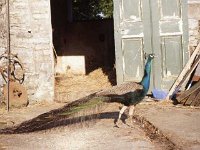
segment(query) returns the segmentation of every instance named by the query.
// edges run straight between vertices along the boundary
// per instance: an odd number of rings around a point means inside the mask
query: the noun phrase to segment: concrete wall
[[[188,15],[189,31],[189,47],[191,52],[193,51],[199,42],[200,40],[200,0],[188,0]]]
[[[17,53],[23,64],[25,68],[25,76],[26,74],[24,85],[27,88],[29,101],[30,103],[35,101],[44,100],[52,101],[54,97],[54,63],[52,47],[52,32],[51,25],[50,4],[50,0],[10,0],[10,23],[11,45],[11,53]],[[6,8],[5,6],[6,2],[5,0],[0,0],[0,25],[1,29],[0,36],[0,53],[4,52],[6,47],[6,41],[5,37],[6,31],[6,14],[5,16]]]

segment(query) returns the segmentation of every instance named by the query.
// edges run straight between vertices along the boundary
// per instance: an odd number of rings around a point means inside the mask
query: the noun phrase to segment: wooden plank
[[[200,50],[200,42],[197,47],[191,56],[189,60],[180,74],[171,88],[166,98],[166,99],[170,99],[169,98],[173,93],[177,87],[178,84],[179,86],[179,84],[182,80],[189,69],[195,58],[199,52]]]
[[[199,81],[200,79],[200,63],[199,63],[195,71],[195,73],[192,79],[192,81]]]
[[[181,101],[177,101],[182,104],[183,104],[188,100],[189,96],[184,99],[181,99]]]
[[[197,102],[200,101],[200,89],[198,89],[198,93],[195,99],[192,101],[191,106],[194,106],[199,103]]]
[[[177,88],[181,88],[181,86],[184,82],[188,81],[188,79],[199,63],[200,61],[200,54],[196,59],[195,61],[191,67],[181,81],[177,86]]]
[[[193,86],[193,87],[186,91],[176,99],[179,101],[182,101],[180,100],[184,99],[194,92],[198,89],[200,88],[200,81]]]
[[[192,103],[195,99],[199,92],[197,89],[196,91],[192,93],[184,104],[185,105],[191,105]]]
[[[197,98],[199,99],[197,99],[195,104],[193,105],[196,106],[200,106],[200,97]]]

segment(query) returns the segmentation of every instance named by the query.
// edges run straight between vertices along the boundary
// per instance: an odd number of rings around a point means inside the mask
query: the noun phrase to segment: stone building
[[[26,88],[28,89],[29,101],[35,101],[47,99],[53,102],[54,96],[54,60],[52,46],[52,34],[51,19],[50,0],[9,0],[10,6],[10,45],[12,53],[17,53],[19,57],[22,61],[25,68],[25,75],[26,73],[25,84]],[[7,26],[6,4],[6,0],[1,0],[0,3],[0,53],[2,53],[6,50],[7,42],[6,38]]]
[[[188,3],[188,15],[189,31],[189,43],[190,51],[193,51],[194,49],[198,44],[200,40],[200,0],[189,0]]]
[[[45,100],[54,101],[55,64],[53,47],[60,42],[64,42],[60,45],[67,47],[67,39],[71,42],[78,41],[71,47],[75,50],[77,45],[82,45],[78,48],[88,49],[85,51],[73,51],[72,54],[76,56],[82,55],[86,56],[84,61],[95,62],[106,65],[114,64],[114,51],[111,53],[106,50],[114,49],[114,45],[113,38],[108,36],[113,33],[113,21],[103,21],[103,23],[95,22],[85,23],[66,24],[71,27],[71,33],[70,31],[64,36],[62,35],[65,31],[55,29],[52,25],[52,19],[56,20],[56,22],[64,19],[62,18],[56,17],[56,13],[52,14],[53,9],[55,8],[50,5],[53,4],[53,0],[9,0],[10,6],[9,5],[10,17],[10,42],[11,52],[18,54],[25,68],[26,78],[24,83],[28,91],[29,102]],[[188,6],[189,37],[189,42],[190,50],[194,50],[197,45],[199,40],[200,24],[200,0],[188,0]],[[7,33],[7,21],[6,0],[0,0],[0,54],[4,52],[7,48],[7,41],[6,37]],[[62,41],[59,41],[55,36],[54,41],[56,41],[53,45],[53,32],[60,32],[56,36],[62,36]],[[83,67],[78,68],[82,73],[86,73],[91,70],[83,65]],[[96,32],[94,33],[91,31],[88,36],[83,36],[80,34],[90,30],[93,27]],[[62,63],[58,70],[62,71],[62,66],[64,62],[61,57],[58,63]],[[73,37],[73,30],[80,30],[76,37]],[[86,43],[90,43],[91,45],[86,47],[80,40],[83,39]],[[70,14],[68,9],[67,17],[70,21]],[[98,47],[99,49],[93,52],[93,47]],[[98,27],[102,30],[98,30],[94,27]],[[62,8],[62,3],[59,4]],[[61,52],[57,51],[58,55]],[[97,54],[97,51],[102,52]],[[94,65],[88,68],[95,67]],[[111,59],[105,59],[110,57]],[[96,67],[99,67],[98,63]],[[81,58],[79,59],[81,63]],[[96,54],[94,57],[93,54]],[[106,61],[110,60],[110,62]]]

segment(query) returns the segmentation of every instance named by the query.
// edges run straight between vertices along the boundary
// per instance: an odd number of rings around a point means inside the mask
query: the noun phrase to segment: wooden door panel
[[[162,37],[161,43],[162,41],[162,45],[161,52],[162,50],[161,56],[163,64],[163,78],[172,77],[174,76],[175,78],[180,72],[183,64],[182,61],[182,51],[181,36],[174,36],[170,37]]]
[[[166,20],[160,21],[159,25],[160,27],[159,26],[160,30],[160,34],[161,36],[170,35],[182,35],[182,28],[180,19],[176,19],[178,20]]]
[[[132,21],[131,22],[135,20],[136,21],[140,21],[142,20],[141,15],[142,17],[141,4],[141,0],[122,0],[121,6],[121,10],[120,12],[122,13],[120,13],[122,17],[123,20],[126,21],[124,20],[128,21]]]
[[[125,82],[128,81],[140,81],[143,74],[144,67],[143,58],[143,42],[142,38],[137,38],[139,39],[134,38],[132,39],[123,39],[122,41],[123,61],[123,77]],[[134,47],[134,51],[133,49]]]
[[[143,23],[141,22],[133,22],[135,23],[131,22],[127,22],[125,23],[121,23],[121,32],[122,38],[126,38],[128,37],[132,38],[133,36],[133,38],[136,37],[143,37]]]
[[[176,17],[180,18],[181,16],[181,7],[180,7],[181,5],[180,0],[159,0],[158,4],[159,4],[160,11],[161,19],[167,18],[171,18],[171,17],[175,18]]]
[[[155,53],[160,59],[154,60],[154,84],[156,88],[167,90],[169,89],[181,71],[187,59],[187,52],[188,50],[186,46],[187,44],[187,31],[185,30],[187,21],[185,15],[186,11],[184,6],[187,5],[186,0],[154,0],[156,1],[151,0],[152,20],[152,28],[153,32],[152,37],[153,45],[153,49]]]
[[[142,12],[149,11],[149,0],[116,0],[115,2],[114,0],[115,15],[114,13],[115,21],[115,42],[116,56],[117,78],[117,83],[120,84],[124,82],[131,81],[140,81],[143,75],[144,65],[144,51],[146,52],[151,51],[151,42],[147,40],[149,40],[149,36],[151,36],[150,18],[149,14]]]

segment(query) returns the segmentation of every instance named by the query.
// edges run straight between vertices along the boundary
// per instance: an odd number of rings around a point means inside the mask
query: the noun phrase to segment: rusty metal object
[[[8,53],[7,51],[0,55],[0,73],[6,84],[6,85],[3,86],[3,94],[5,101],[7,105],[7,109],[9,110],[9,106],[19,107],[22,106],[27,105],[27,92],[25,88],[21,85],[24,81],[25,76],[25,72],[23,68],[22,64],[17,54]]]
[[[28,102],[27,92],[24,86],[17,82],[11,81],[10,82],[9,92],[10,100],[10,106],[17,107],[25,106],[29,103]],[[8,91],[8,87],[6,84],[3,88],[3,94],[6,100],[7,100]]]
[[[17,54],[10,54],[10,66],[9,64],[10,72],[10,80],[13,81],[18,81],[21,85],[24,81],[25,75],[25,72],[23,68],[24,68]],[[8,76],[7,72],[8,68],[7,62],[9,58],[8,59],[8,55],[6,52],[4,53],[0,56],[0,72],[3,78],[6,83],[8,82]]]

